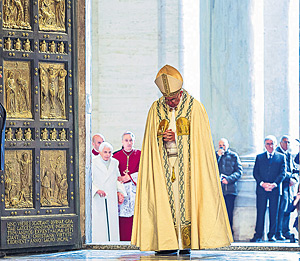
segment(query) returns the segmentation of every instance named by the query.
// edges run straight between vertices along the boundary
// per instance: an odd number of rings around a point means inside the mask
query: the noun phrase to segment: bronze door
[[[73,47],[74,32],[73,28],[74,6],[73,0],[1,0],[1,4],[0,71],[0,100],[6,109],[7,116],[5,136],[5,164],[4,171],[0,177],[1,201],[1,249],[36,248],[46,246],[68,248],[78,247],[80,235],[78,212],[78,171],[76,165],[76,119],[75,97],[76,89],[72,75],[75,58]]]

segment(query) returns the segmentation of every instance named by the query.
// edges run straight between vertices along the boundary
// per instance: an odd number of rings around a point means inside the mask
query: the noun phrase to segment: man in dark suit
[[[264,222],[267,203],[269,200],[269,217],[270,223],[268,237],[269,241],[276,241],[275,236],[277,221],[277,217],[279,201],[279,197],[281,192],[281,183],[285,177],[285,171],[286,167],[285,160],[285,156],[275,151],[277,143],[276,138],[272,135],[270,135],[265,138],[265,147],[267,151],[261,154],[257,155],[253,171],[253,175],[257,183],[256,190],[256,199],[257,217],[254,237],[249,242],[258,242],[262,241],[263,232],[264,228]]]
[[[295,195],[295,191],[297,190],[296,185],[299,181],[298,173],[294,172],[294,164],[292,159],[292,155],[290,154],[289,149],[290,139],[288,135],[284,135],[281,137],[280,146],[276,147],[276,151],[286,156],[286,174],[285,178],[282,183],[282,193],[280,197],[280,200],[278,214],[277,230],[275,236],[277,240],[290,239],[290,235],[291,236],[289,227],[290,215],[291,212],[288,210],[293,209],[288,205],[291,205]]]

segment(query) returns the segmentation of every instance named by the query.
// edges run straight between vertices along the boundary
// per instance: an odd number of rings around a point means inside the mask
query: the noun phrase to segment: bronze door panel
[[[77,157],[76,152],[77,142],[74,136],[78,128],[76,127],[77,109],[74,95],[76,88],[73,76],[75,57],[73,50],[74,42],[74,5],[73,1],[59,0],[2,0],[0,7],[0,101],[6,109],[7,115],[5,138],[5,159],[4,170],[0,170],[0,214],[1,236],[0,249],[6,251],[17,249],[37,248],[46,246],[52,249],[69,249],[76,248],[80,245],[78,176]]]

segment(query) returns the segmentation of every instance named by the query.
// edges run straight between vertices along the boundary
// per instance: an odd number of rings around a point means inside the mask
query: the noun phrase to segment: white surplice
[[[126,197],[126,193],[123,184],[117,181],[118,176],[120,176],[118,165],[119,163],[116,159],[112,158],[107,162],[103,160],[101,156],[96,156],[98,157],[93,158],[92,167],[92,242],[97,243],[109,241],[108,234],[108,229],[110,236],[110,241],[119,241],[119,231],[118,208],[118,203],[117,192],[122,192]],[[98,190],[102,190],[106,193],[107,205],[107,213],[106,211],[105,198],[100,196],[96,193]],[[108,215],[108,221],[106,220]]]

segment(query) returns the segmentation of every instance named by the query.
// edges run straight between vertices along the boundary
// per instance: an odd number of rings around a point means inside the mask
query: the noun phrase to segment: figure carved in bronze
[[[65,0],[39,0],[39,26],[40,30],[55,31],[65,31]]]
[[[57,151],[41,150],[41,174],[42,178],[41,185],[42,198],[41,199],[41,206],[67,206],[68,204],[67,196],[68,186],[66,170],[67,170],[66,165],[66,151]]]
[[[48,131],[45,127],[41,132],[41,140],[46,141],[48,140]]]
[[[60,54],[64,54],[65,52],[64,51],[65,49],[63,41],[62,43],[61,41],[58,45],[58,51]]]
[[[23,132],[21,128],[20,128],[16,131],[15,136],[16,134],[16,140],[18,141],[22,141],[23,139]]]
[[[5,105],[7,112],[7,116],[10,118],[32,118],[31,94],[31,87],[30,62],[22,62],[8,61],[4,61],[4,71],[5,93]]]
[[[12,166],[12,165],[10,161],[7,161],[6,165],[5,163],[5,206],[7,209],[10,205],[12,200],[12,194],[13,188],[17,185],[15,184],[14,184],[11,177],[12,177],[12,171],[13,173]]]
[[[40,52],[47,52],[47,44],[45,40],[43,40],[40,44]]]
[[[15,43],[15,50],[19,50],[17,51],[21,50],[22,46],[22,44],[19,38],[18,38]]]
[[[24,112],[28,112],[30,111],[30,107],[28,93],[28,87],[27,82],[23,79],[21,75],[20,75],[17,81],[19,88],[18,87],[19,91],[18,96],[19,102],[18,100],[19,108],[19,112],[24,113]]]
[[[48,82],[49,92],[50,104],[50,108],[53,110],[55,107],[55,81],[58,73],[56,72],[58,71],[54,71],[54,69],[51,65],[48,69]]]
[[[26,150],[6,150],[5,153],[5,208],[28,208],[33,207],[32,192],[32,151]]]
[[[66,139],[66,133],[65,129],[62,129],[59,133],[59,140],[61,141],[65,141]]]
[[[41,97],[41,118],[47,119],[50,118],[55,118],[66,119],[65,104],[65,98],[66,94],[65,90],[66,86],[66,80],[67,72],[64,68],[64,64],[57,64],[49,63],[51,64],[44,63],[40,63],[40,75]]]
[[[60,185],[60,190],[58,196],[58,202],[64,206],[67,206],[68,204],[67,198],[68,184],[67,180],[67,176],[64,172]]]
[[[54,129],[50,131],[50,140],[55,141],[56,141],[57,137],[57,132],[55,128]]]
[[[17,152],[16,153],[16,161],[17,161],[19,165],[20,181],[20,190],[19,201],[24,203],[26,204],[31,203],[30,197],[31,198],[32,197],[31,192],[31,186],[32,182],[30,179],[32,175],[32,160],[29,156],[29,153],[25,152],[22,153],[20,159]]]
[[[29,52],[31,51],[31,48],[29,39],[25,40],[27,41],[24,41],[23,47],[24,45],[24,51]]]
[[[44,173],[44,177],[42,178],[41,185],[41,205],[44,206],[51,206],[51,199],[50,194],[51,192],[49,172],[46,170]]]
[[[5,86],[6,90],[6,108],[8,115],[9,115],[16,112],[16,89],[14,77],[14,73],[12,71],[8,71],[7,74],[7,78]]]
[[[6,132],[5,136],[5,140],[9,141],[13,140],[13,132],[11,128],[9,128],[4,132]]]
[[[25,129],[25,133],[24,137],[25,135],[25,140],[27,141],[31,141],[32,139],[32,134],[30,129],[29,127],[26,131]]]
[[[63,116],[65,113],[65,80],[67,73],[68,72],[64,69],[60,69],[58,75],[58,87],[57,98],[59,102]]]
[[[53,40],[50,44],[49,49],[50,53],[56,53],[56,45],[54,41]]]
[[[46,81],[47,74],[43,67],[41,67],[40,70],[40,78],[41,94],[41,109],[43,112],[45,104],[47,99],[48,99],[48,95],[46,90],[46,86],[47,80]]]
[[[30,22],[29,4],[29,0],[3,0],[3,27],[5,28],[22,29],[31,29]]]
[[[5,49],[7,50],[11,50],[12,48],[12,42],[10,38],[8,37],[5,41]]]

